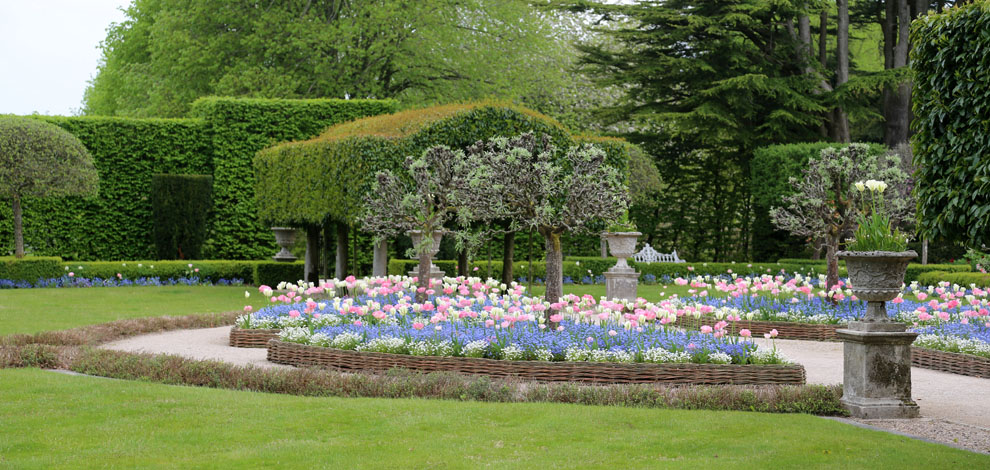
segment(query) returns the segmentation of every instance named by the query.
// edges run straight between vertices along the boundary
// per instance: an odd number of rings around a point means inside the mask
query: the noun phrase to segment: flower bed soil
[[[749,329],[754,337],[760,337],[774,329],[778,330],[778,338],[783,339],[818,341],[839,341],[835,331],[847,326],[843,324],[817,324],[790,322],[783,322],[748,320],[743,319],[732,324],[736,334],[741,329]],[[675,325],[690,329],[697,329],[704,325],[712,326],[720,320],[713,317],[684,315],[677,318]]]
[[[912,347],[912,365],[918,367],[956,374],[984,378],[990,378],[990,359],[968,354],[948,352],[916,347]]]
[[[442,371],[496,377],[515,377],[523,379],[550,382],[700,384],[788,384],[799,385],[805,383],[805,369],[800,365],[735,365],[680,363],[661,364],[637,363],[512,361],[477,358],[417,356],[344,350],[285,342],[276,339],[268,342],[268,361],[300,367],[311,366],[347,371],[385,371],[396,367],[422,372]]]
[[[281,330],[279,329],[243,329],[235,326],[231,328],[229,339],[229,344],[231,347],[250,348],[265,348],[270,340],[277,338]]]

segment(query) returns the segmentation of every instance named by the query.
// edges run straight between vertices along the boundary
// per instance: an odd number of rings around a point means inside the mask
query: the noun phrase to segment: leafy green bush
[[[267,285],[273,287],[277,286],[281,281],[292,282],[296,282],[304,279],[304,269],[305,265],[303,261],[291,262],[257,262],[254,279],[254,285]]]
[[[0,279],[4,279],[18,281],[34,282],[40,279],[52,278],[61,276],[63,264],[61,258],[57,257],[38,257],[30,256],[20,259],[12,257],[0,257]]]
[[[930,271],[919,274],[918,279],[919,284],[926,286],[934,286],[943,281],[962,286],[967,288],[970,284],[974,284],[978,287],[990,287],[990,274],[986,274],[977,272],[959,272],[937,271]]]
[[[109,279],[116,278],[118,273],[125,279],[135,279],[141,277],[157,277],[162,279],[186,277],[198,277],[205,280],[234,279],[240,279],[247,283],[252,283],[256,282],[255,267],[260,263],[256,261],[218,260],[147,260],[145,261],[126,261],[68,262],[62,263],[56,277],[64,275],[68,272],[72,272],[76,277]]]
[[[918,201],[918,219],[921,232],[930,239],[942,237],[950,241],[964,241],[973,246],[990,243],[990,186],[987,173],[990,162],[990,143],[986,140],[990,131],[990,69],[986,51],[990,49],[990,2],[980,1],[949,9],[939,14],[923,16],[913,23],[911,35],[911,67],[914,73],[914,91],[912,97],[915,133],[913,139],[916,186]]]
[[[159,259],[201,259],[201,249],[206,238],[208,216],[212,206],[212,177],[208,175],[187,175],[157,174],[152,177],[151,194],[153,210],[155,240]]]

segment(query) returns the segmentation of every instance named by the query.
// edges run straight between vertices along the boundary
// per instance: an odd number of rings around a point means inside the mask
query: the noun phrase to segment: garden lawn
[[[256,307],[266,304],[266,300],[254,287],[196,286],[150,286],[143,287],[44,288],[0,290],[0,335],[58,330],[131,318],[173,315],[185,315],[240,310],[249,303]],[[244,297],[245,290],[252,292],[249,298]]]
[[[507,404],[429,400],[314,398],[155,384],[69,375],[34,369],[0,370],[0,468],[127,468],[150,467],[203,468],[696,468],[713,463],[725,468],[984,468],[990,465],[990,457],[804,415],[780,415],[734,412],[682,411],[554,404]]]

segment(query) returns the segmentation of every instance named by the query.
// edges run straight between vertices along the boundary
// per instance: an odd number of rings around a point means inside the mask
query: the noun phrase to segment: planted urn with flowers
[[[884,192],[888,187],[883,181],[870,180],[855,183],[860,205],[854,238],[847,242],[848,251],[839,252],[838,257],[845,260],[853,294],[867,302],[867,311],[861,321],[851,321],[847,329],[838,329],[835,334],[844,342],[844,373],[842,402],[854,418],[871,419],[912,418],[919,416],[919,406],[911,399],[911,345],[918,333],[906,332],[906,324],[889,319],[885,302],[898,297],[909,261],[917,256],[917,252],[906,250],[907,236],[893,227],[884,203]]]

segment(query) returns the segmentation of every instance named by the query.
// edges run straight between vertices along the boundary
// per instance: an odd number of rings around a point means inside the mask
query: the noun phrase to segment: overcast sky
[[[113,22],[122,22],[125,15],[118,9],[129,5],[130,0],[0,0],[0,114],[30,114],[34,112],[55,115],[71,115],[81,108],[82,97],[88,81],[95,75],[100,55],[98,44],[105,38],[106,28]]]

